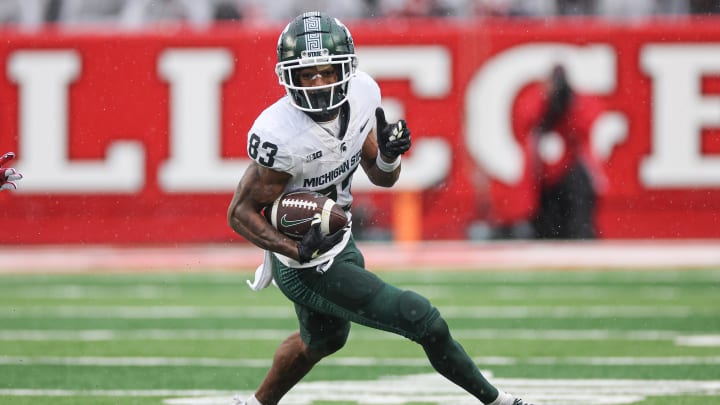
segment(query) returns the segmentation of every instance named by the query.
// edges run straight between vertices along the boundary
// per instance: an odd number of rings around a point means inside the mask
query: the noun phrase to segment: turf
[[[195,273],[44,275],[2,275],[0,284],[0,404],[138,404],[225,404],[234,391],[251,392],[262,379],[277,344],[297,326],[292,307],[275,287],[255,294],[245,286],[246,272],[199,272]],[[606,387],[608,393],[626,390],[630,403],[645,405],[704,405],[720,401],[720,270],[690,270],[660,271],[468,271],[380,272],[385,281],[425,294],[442,311],[456,338],[492,380],[507,384],[541,404],[551,404],[556,391],[573,382]],[[317,366],[304,381],[307,385],[288,395],[288,403],[305,403],[301,396],[327,381],[326,392],[343,383],[392,390],[404,384],[421,384],[412,378],[434,373],[417,345],[404,339],[355,325],[346,348]],[[366,398],[360,389],[344,398],[311,401],[312,405],[362,404]],[[643,391],[641,385],[654,382],[669,388]],[[575,405],[600,403],[595,399],[577,397]],[[466,403],[474,403],[451,388],[444,388]],[[409,400],[406,404],[437,404],[446,402]],[[412,382],[386,384],[387,378]]]

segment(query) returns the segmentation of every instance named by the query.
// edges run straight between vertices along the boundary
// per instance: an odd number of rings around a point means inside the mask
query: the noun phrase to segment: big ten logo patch
[[[321,158],[323,155],[322,150],[319,150],[307,155],[305,159],[308,162]]]

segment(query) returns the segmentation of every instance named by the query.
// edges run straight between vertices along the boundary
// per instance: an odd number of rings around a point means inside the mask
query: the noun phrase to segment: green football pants
[[[279,288],[295,305],[302,339],[311,349],[326,353],[332,353],[340,349],[346,342],[352,322],[404,336],[422,345],[432,365],[437,371],[469,392],[485,403],[492,402],[498,395],[497,389],[487,382],[466,352],[451,336],[447,325],[437,309],[424,297],[412,291],[400,289],[384,282],[379,277],[365,269],[363,256],[351,238],[345,249],[336,257],[330,267],[323,272],[313,268],[300,269],[287,267],[273,256],[273,276]]]

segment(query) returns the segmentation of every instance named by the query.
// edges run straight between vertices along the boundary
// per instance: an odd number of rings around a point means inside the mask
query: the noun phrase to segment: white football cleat
[[[522,399],[509,394],[499,390],[498,398],[489,405],[534,405],[529,402],[522,400]]]
[[[239,395],[234,395],[229,405],[247,405],[247,402]]]

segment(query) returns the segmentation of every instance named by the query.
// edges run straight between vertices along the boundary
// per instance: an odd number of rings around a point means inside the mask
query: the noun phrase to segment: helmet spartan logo
[[[306,49],[309,56],[320,56],[320,52],[322,48],[322,42],[320,30],[321,30],[320,18],[316,15],[312,15],[304,18],[304,25]]]
[[[346,142],[342,142],[340,146],[341,153],[342,151],[343,153],[347,151],[347,147]]]
[[[308,12],[303,17],[305,32],[320,31],[321,26],[320,21],[320,14],[316,12]]]

